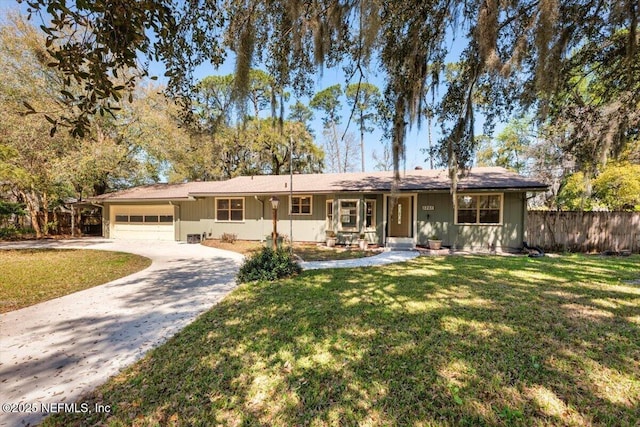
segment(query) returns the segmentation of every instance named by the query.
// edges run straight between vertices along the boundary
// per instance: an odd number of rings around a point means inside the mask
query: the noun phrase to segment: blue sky
[[[418,165],[428,170],[429,162],[426,155],[419,150],[428,146],[428,139],[427,124],[425,119],[421,131],[412,128],[407,137],[406,158],[406,169],[413,169]],[[344,88],[346,84],[345,76],[340,67],[335,68],[325,68],[314,77],[315,84],[314,91],[318,92],[332,85],[339,84]],[[372,155],[374,150],[380,158],[384,150],[382,139],[382,133],[379,129],[365,135],[365,163],[367,171],[373,171],[375,164]],[[234,72],[234,60],[232,56],[217,70],[211,65],[202,65],[195,70],[194,79],[201,79],[210,75],[226,75]],[[317,145],[323,145],[321,114],[314,111],[314,119],[311,124],[316,136]],[[366,81],[379,87],[381,93],[384,89],[384,76],[370,72]],[[342,129],[346,127],[351,112],[343,97],[342,102]],[[158,76],[161,82],[164,71],[162,64],[153,63],[150,69],[150,74]],[[347,131],[353,133],[359,144],[359,131],[356,123],[352,120]],[[432,127],[432,140],[434,144],[441,135],[439,127],[435,123]],[[359,169],[360,161],[360,156],[353,162]],[[301,98],[301,102],[308,104],[309,98]],[[289,104],[293,104],[295,100],[292,94]],[[261,68],[258,63],[253,68]]]
[[[418,166],[429,169],[429,161],[426,154],[420,151],[428,146],[428,136],[427,123],[424,119],[420,131],[415,127],[408,132],[406,139],[406,169],[410,170]],[[317,74],[314,88],[316,92],[335,84],[339,84],[344,88],[346,81],[341,68],[324,68],[321,73]],[[377,130],[369,134],[365,134],[366,171],[374,170],[375,163],[372,157],[374,151],[381,157],[384,148],[381,138],[381,132]],[[220,68],[216,69],[212,66],[203,65],[196,69],[194,75],[197,80],[206,76],[218,74],[223,75],[232,73],[234,69],[233,59],[228,59]],[[447,60],[454,62],[465,43],[462,37],[456,40],[450,36],[450,47],[451,53]],[[25,11],[27,6],[23,3],[20,7],[15,0],[0,0],[0,14],[4,15],[9,10],[18,8]],[[316,141],[320,146],[323,142],[322,135],[322,127],[320,116],[317,112],[311,126],[315,130]],[[384,76],[370,72],[367,81],[379,87],[382,92],[384,88]],[[164,72],[163,64],[151,63],[150,74],[158,76],[161,83]],[[432,140],[434,145],[441,136],[439,125],[434,123],[432,127]],[[342,127],[346,126],[351,111],[343,100],[343,116]],[[352,121],[349,127],[348,131],[353,133],[359,142],[359,132],[356,124]],[[477,133],[481,133],[481,123],[476,125]],[[353,164],[360,165],[360,160],[359,156]],[[307,104],[309,100],[303,97],[302,102]],[[253,68],[260,68],[258,63]],[[290,103],[296,102],[292,97]],[[33,24],[40,25],[35,20]]]
[[[419,166],[425,169],[430,169],[428,155],[420,151],[428,147],[428,136],[427,121],[423,120],[419,130],[415,125],[408,133],[406,139],[406,167],[407,171]],[[378,129],[365,135],[365,170],[374,171],[375,164],[372,155],[375,151],[380,158],[384,150],[384,145],[390,142],[382,142],[382,132]],[[315,86],[314,91],[318,92],[332,85],[340,84],[344,90],[347,83],[341,67],[325,68],[315,76]],[[234,72],[234,61],[231,55],[220,68],[216,69],[212,66],[203,65],[197,68],[194,74],[195,79],[200,79],[210,75],[226,75]],[[455,62],[459,54],[466,45],[466,40],[450,36],[450,53],[446,61]],[[364,80],[375,85],[383,92],[385,84],[384,75],[370,70]],[[319,145],[323,145],[321,116],[320,112],[314,112],[314,119],[311,125],[315,132],[316,141]],[[442,135],[439,124],[434,121],[431,127],[431,138],[434,146]],[[351,111],[344,99],[342,99],[342,127],[346,127]],[[353,133],[359,143],[359,131],[356,123],[352,121],[349,126],[348,132]],[[162,64],[155,64],[151,67],[160,77],[163,73]],[[482,130],[482,118],[479,117],[476,124],[476,133],[480,134]],[[353,162],[357,167],[359,172],[360,156]],[[301,98],[302,103],[308,104],[309,98]],[[295,100],[292,95],[289,104],[293,104]],[[253,68],[261,68],[257,63]],[[443,88],[440,95],[445,93]]]

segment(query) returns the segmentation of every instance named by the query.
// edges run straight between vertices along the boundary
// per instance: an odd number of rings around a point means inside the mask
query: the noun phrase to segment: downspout
[[[264,234],[265,236],[264,225],[264,201],[257,197],[259,196],[255,195],[254,196],[255,200],[259,202],[261,205],[261,219],[262,231],[260,239],[261,242],[263,242]]]
[[[177,232],[178,238],[175,240],[180,241],[181,235],[181,226],[180,209],[180,205],[175,204],[174,205],[172,201],[169,201],[169,205],[174,206],[175,209],[177,213],[176,218],[177,228]],[[175,233],[174,235],[174,240],[175,238]]]

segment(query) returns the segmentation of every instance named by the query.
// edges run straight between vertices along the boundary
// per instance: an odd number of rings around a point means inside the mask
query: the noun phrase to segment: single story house
[[[547,190],[546,184],[497,167],[472,169],[458,184],[457,205],[453,203],[447,170],[414,170],[403,172],[398,187],[393,189],[393,172],[342,173],[338,174],[301,174],[273,176],[242,176],[224,181],[147,185],[96,197],[92,200],[103,207],[103,236],[115,239],[148,239],[188,241],[194,235],[217,239],[224,233],[234,233],[238,239],[262,240],[272,232],[272,209],[269,199],[276,195],[280,201],[277,218],[278,234],[292,235],[294,241],[323,242],[328,232],[336,233],[339,242],[350,242],[363,234],[369,242],[387,246],[408,247],[425,244],[433,236],[440,237],[444,246],[473,250],[491,248],[506,251],[521,248],[525,236],[528,193]]]

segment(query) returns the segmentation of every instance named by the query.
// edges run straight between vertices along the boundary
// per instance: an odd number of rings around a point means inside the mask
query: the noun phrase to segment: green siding
[[[262,196],[257,199],[253,196],[245,196],[245,217],[243,222],[219,222],[215,220],[215,198],[208,197],[179,204],[179,212],[176,227],[179,240],[186,241],[188,234],[204,234],[211,238],[218,238],[224,233],[236,234],[238,239],[249,240],[261,240],[272,232],[272,212],[269,197]],[[336,194],[332,195],[312,195],[312,215],[293,215],[293,241],[318,242],[324,242],[326,234],[326,201],[331,198],[335,201],[342,199],[354,199],[361,200],[360,207],[360,219],[364,218],[364,199],[376,199],[376,231],[366,231],[367,239],[372,243],[382,243],[383,228],[383,198],[381,194]],[[277,229],[279,234],[288,236],[292,233],[289,213],[289,195],[280,195]],[[356,239],[358,232],[342,234],[353,234]]]
[[[261,196],[256,199],[254,196],[228,196],[232,198],[244,198],[244,221],[236,222],[216,221],[215,202],[215,197],[206,197],[193,202],[180,202],[180,227],[179,232],[180,240],[186,240],[188,234],[201,234],[205,233],[207,237],[218,238],[224,233],[235,234],[239,240],[262,240],[272,232],[272,211],[269,197]],[[293,237],[295,241],[324,241],[325,231],[325,203],[326,197],[322,195],[314,195],[312,202],[312,215],[293,215]],[[277,229],[279,234],[288,236],[291,234],[289,218],[289,195],[281,195],[278,211],[278,220]],[[228,198],[225,196],[216,198]]]
[[[359,238],[360,231],[344,231],[339,229],[338,222],[339,200],[359,200],[359,226],[361,227],[364,222],[365,208],[365,200],[376,200],[376,225],[375,230],[362,230],[368,243],[381,244],[384,230],[383,203],[383,195],[374,193],[337,193],[326,196],[327,199],[333,199],[334,203],[334,229],[337,234],[338,239],[338,243],[354,242]]]
[[[418,229],[417,244],[427,244],[427,239],[434,234],[438,235],[443,241],[443,245],[454,247],[458,249],[481,250],[494,248],[498,250],[508,251],[521,248],[523,239],[523,215],[525,207],[524,193],[516,192],[504,193],[503,204],[503,220],[502,225],[455,225],[453,202],[449,193],[423,193],[418,196]],[[423,210],[423,206],[433,206],[435,210]]]
[[[503,194],[503,223],[499,225],[456,225],[451,195],[447,192],[431,192],[417,194],[416,243],[426,245],[429,237],[434,234],[441,237],[445,246],[458,249],[485,250],[495,247],[496,250],[514,250],[520,248],[524,239],[525,192],[508,192]],[[204,234],[209,238],[218,238],[224,233],[236,234],[237,238],[245,240],[261,240],[272,232],[271,204],[268,196],[244,196],[244,222],[216,222],[215,197],[206,197],[191,201],[174,202],[175,208],[175,232],[177,240],[186,241],[188,234]],[[325,240],[326,226],[326,202],[329,198],[334,201],[334,220],[338,220],[338,200],[360,200],[360,225],[364,218],[364,200],[374,199],[376,203],[376,228],[365,232],[367,240],[371,243],[383,244],[385,229],[384,194],[366,194],[339,193],[324,195],[312,195],[312,215],[293,215],[293,240],[299,241],[321,242]],[[290,236],[289,205],[289,195],[280,195],[277,230],[282,235]],[[110,204],[105,204],[103,212],[103,236],[109,237],[110,226],[109,221],[111,208]],[[335,227],[341,242],[356,239],[359,232],[344,232]],[[167,203],[118,203],[118,205],[167,205]]]

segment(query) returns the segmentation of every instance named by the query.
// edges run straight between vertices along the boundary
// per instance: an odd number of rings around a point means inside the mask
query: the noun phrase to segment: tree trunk
[[[361,123],[360,130],[360,140],[361,158],[361,162],[362,172],[365,172],[365,159],[364,138],[364,119],[363,114],[361,109],[360,125]]]
[[[40,239],[43,237],[37,214],[39,206],[37,202],[37,196],[33,190],[29,193],[19,191],[20,194],[25,202],[27,210],[31,219],[31,225],[34,230],[36,234],[36,238]]]
[[[340,169],[342,169],[342,163],[340,153],[340,143],[338,139],[337,131],[337,127],[335,121],[333,123],[333,132],[335,147],[337,161],[338,169],[338,173],[341,173],[345,171]]]
[[[45,237],[49,235],[49,208],[48,197],[46,192],[43,192],[41,200],[42,200],[43,218],[43,233]]]

